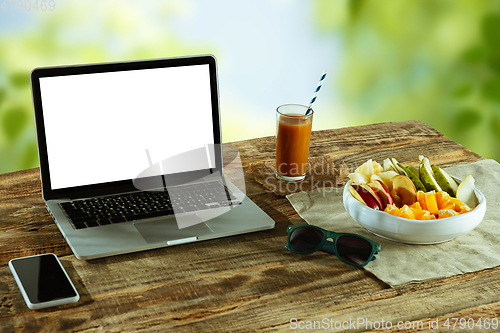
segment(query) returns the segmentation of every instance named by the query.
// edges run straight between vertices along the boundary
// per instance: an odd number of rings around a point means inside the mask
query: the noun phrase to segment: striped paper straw
[[[322,75],[315,91],[307,109],[306,114],[307,116],[311,111],[311,107],[312,105],[315,101],[317,97],[318,93],[321,88],[323,81],[325,78],[327,74],[327,73],[325,70]]]

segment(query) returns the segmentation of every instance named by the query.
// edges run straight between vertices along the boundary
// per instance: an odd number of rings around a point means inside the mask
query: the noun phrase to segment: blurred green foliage
[[[38,166],[38,157],[31,99],[30,80],[30,72],[36,67],[60,65],[168,57],[209,51],[215,53],[208,45],[187,45],[179,41],[168,28],[168,19],[183,10],[181,2],[157,2],[146,4],[129,1],[108,0],[104,2],[91,2],[73,1],[57,2],[54,12],[17,12],[18,17],[26,15],[26,26],[14,24],[13,29],[0,32],[0,173],[30,168]],[[2,11],[1,15],[12,15],[11,13]]]
[[[496,149],[500,142],[500,2],[496,0],[383,0],[319,0],[316,4],[317,23],[319,30],[340,36],[342,48],[341,74],[335,85],[344,108],[338,111],[348,115],[352,125],[412,119],[420,119],[452,139],[484,157],[493,158],[500,162],[500,149]]]

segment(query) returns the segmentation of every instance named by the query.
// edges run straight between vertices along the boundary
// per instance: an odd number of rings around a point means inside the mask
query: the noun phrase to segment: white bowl
[[[399,242],[411,244],[432,244],[439,243],[451,240],[474,229],[483,220],[486,210],[486,200],[483,194],[476,187],[475,192],[479,204],[470,212],[451,217],[432,220],[414,220],[398,217],[385,212],[370,208],[357,200],[350,194],[348,187],[352,181],[349,181],[344,188],[343,197],[343,203],[346,210],[351,217],[359,224],[365,228],[370,232],[380,237]]]

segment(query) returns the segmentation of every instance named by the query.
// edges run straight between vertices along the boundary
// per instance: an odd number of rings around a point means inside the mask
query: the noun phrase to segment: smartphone
[[[45,254],[13,259],[9,261],[9,266],[26,303],[29,308],[34,310],[57,306],[77,302],[80,297],[77,291],[63,267],[55,254]]]

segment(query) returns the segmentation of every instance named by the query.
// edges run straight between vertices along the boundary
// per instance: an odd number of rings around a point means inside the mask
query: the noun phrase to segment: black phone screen
[[[61,299],[73,297],[77,295],[61,266],[56,258],[54,254],[44,254],[44,255],[22,258],[13,260],[12,264],[27,295],[32,303],[41,303]]]

